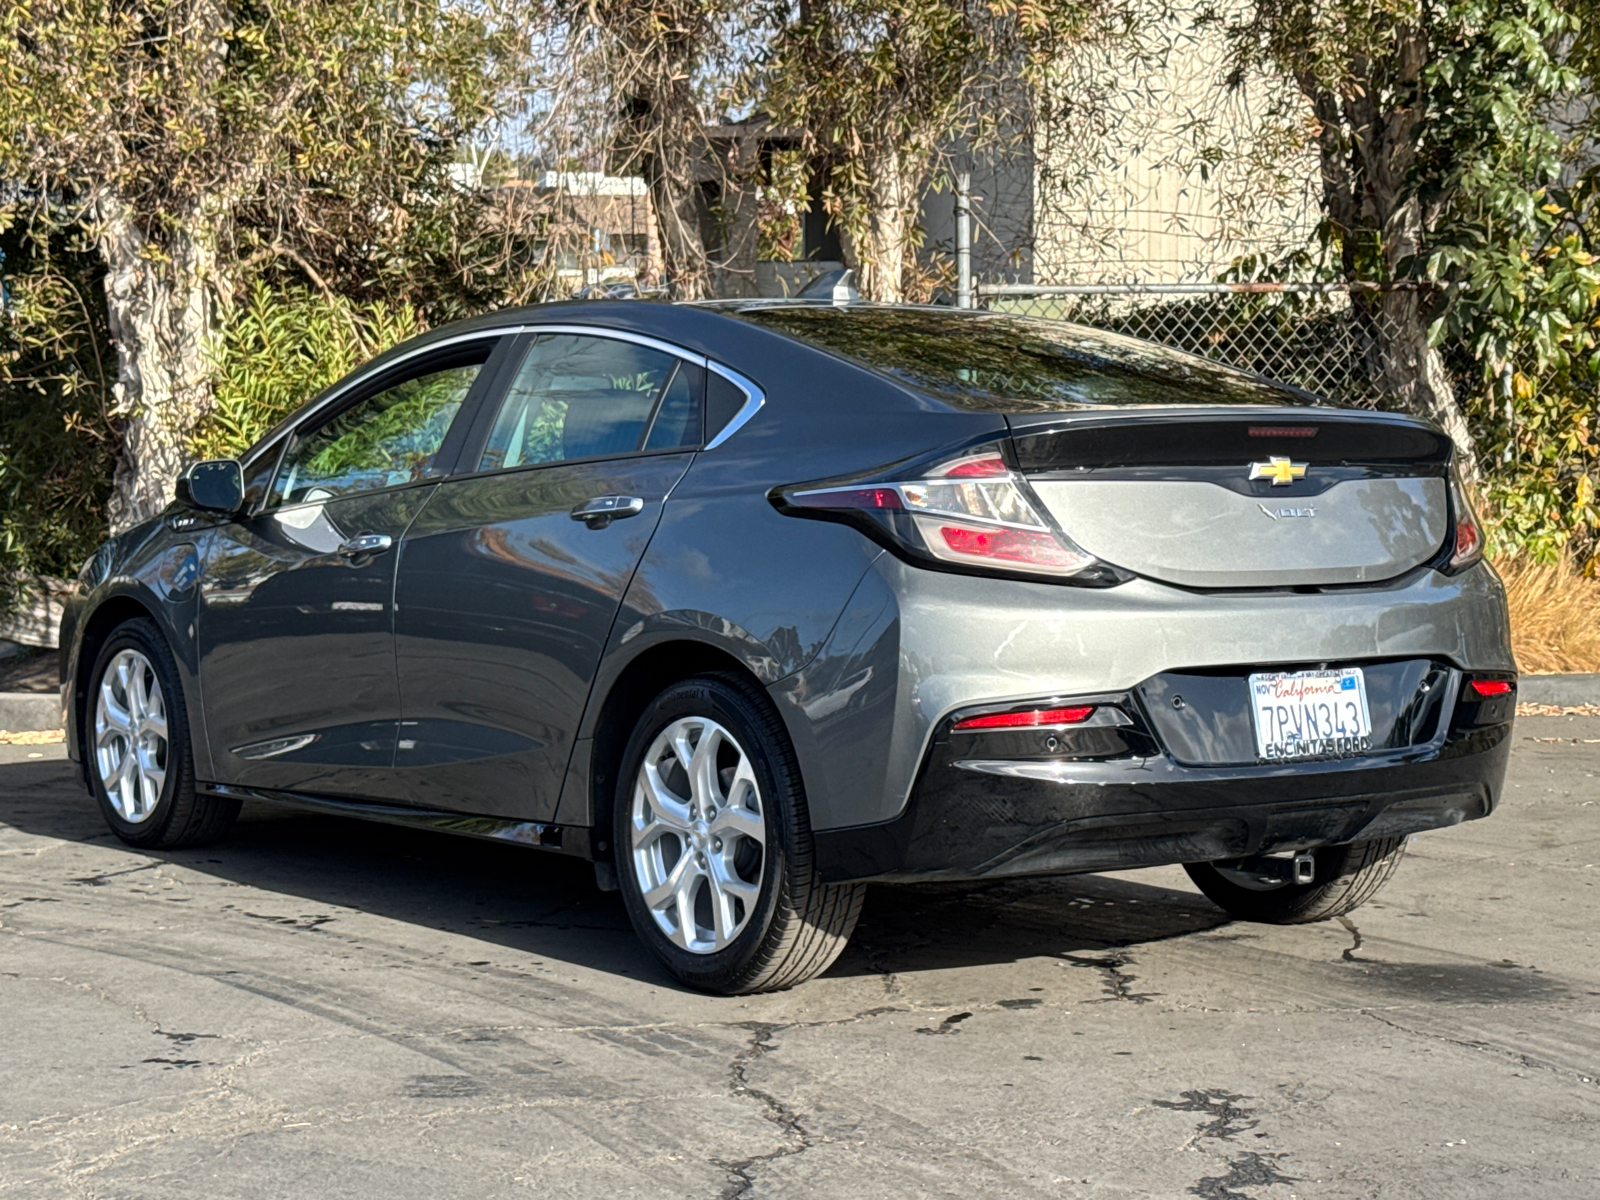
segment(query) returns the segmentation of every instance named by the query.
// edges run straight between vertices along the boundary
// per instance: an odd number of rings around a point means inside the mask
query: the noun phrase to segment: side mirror
[[[191,466],[180,478],[176,491],[178,500],[199,509],[232,515],[238,512],[243,505],[243,484],[241,467],[236,460],[226,459],[199,462]]]

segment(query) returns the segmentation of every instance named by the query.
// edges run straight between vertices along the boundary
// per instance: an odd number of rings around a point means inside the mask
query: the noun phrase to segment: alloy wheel
[[[135,649],[122,649],[107,664],[100,678],[95,716],[95,765],[113,809],[122,820],[135,825],[148,819],[161,799],[167,775],[170,747],[165,696],[152,662]]]
[[[677,945],[692,953],[709,954],[726,948],[743,930],[756,909],[767,861],[766,832],[760,789],[748,754],[729,730],[708,718],[693,716],[675,719],[655,738],[644,757],[634,787],[630,825],[632,865],[644,903],[660,930]]]

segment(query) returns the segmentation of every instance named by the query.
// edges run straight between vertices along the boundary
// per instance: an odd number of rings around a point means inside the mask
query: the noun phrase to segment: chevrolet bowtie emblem
[[[1267,463],[1257,462],[1250,464],[1249,480],[1270,479],[1273,485],[1287,485],[1305,476],[1308,464],[1292,462],[1290,458],[1272,456]]]

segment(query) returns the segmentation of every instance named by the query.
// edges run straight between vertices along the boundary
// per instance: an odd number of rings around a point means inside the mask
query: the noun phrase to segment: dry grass
[[[1532,674],[1567,672],[1600,672],[1600,580],[1583,578],[1568,562],[1540,564],[1523,557],[1496,560],[1495,566],[1505,583],[1509,603],[1513,649],[1521,672]]]

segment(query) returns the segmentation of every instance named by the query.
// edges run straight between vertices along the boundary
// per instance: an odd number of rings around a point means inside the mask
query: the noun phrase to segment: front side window
[[[349,407],[315,429],[297,439],[277,472],[271,502],[275,505],[291,505],[426,480],[442,474],[446,466],[438,460],[445,437],[483,365],[479,362],[436,369],[397,383]]]
[[[529,349],[497,415],[478,469],[483,471],[584,458],[619,456],[642,450],[665,450],[697,445],[700,437],[700,370],[663,351],[615,339],[566,334],[541,336]]]

